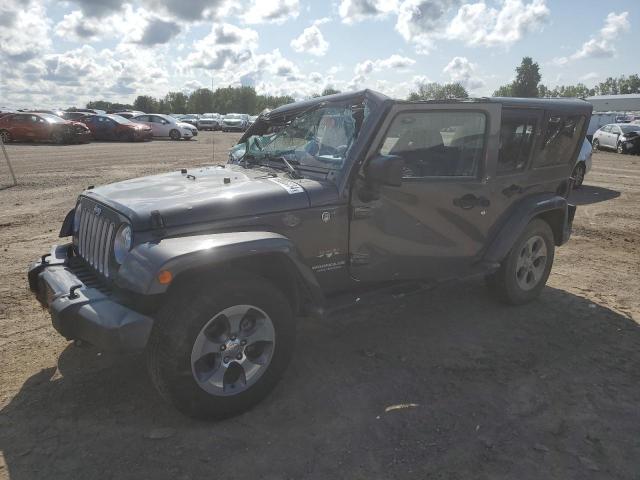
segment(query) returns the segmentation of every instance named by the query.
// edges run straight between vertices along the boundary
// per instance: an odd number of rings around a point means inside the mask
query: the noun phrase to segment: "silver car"
[[[197,127],[201,130],[209,130],[213,131],[221,129],[222,117],[219,113],[206,113],[201,115],[197,123],[198,123]]]
[[[154,137],[168,137],[174,140],[182,139],[189,140],[198,134],[197,128],[188,123],[182,122],[175,118],[168,115],[158,114],[145,114],[135,116],[130,119],[131,121],[148,125],[152,130]]]
[[[605,148],[615,150],[619,153],[634,153],[640,151],[640,126],[627,123],[615,123],[603,126],[594,133],[593,138],[593,149]]]

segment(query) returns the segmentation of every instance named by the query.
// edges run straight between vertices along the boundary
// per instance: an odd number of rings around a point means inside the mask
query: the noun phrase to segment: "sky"
[[[369,88],[403,99],[422,82],[461,82],[473,96],[491,95],[496,88],[511,81],[523,56],[530,56],[539,63],[546,86],[583,82],[590,87],[608,77],[640,73],[637,50],[640,40],[640,1],[610,2],[588,0],[175,0],[0,0],[0,107],[21,108],[83,106],[90,99],[129,103],[138,95],[164,96],[169,90],[188,93],[199,87],[254,86],[259,94],[290,95],[300,100],[331,86],[342,91]]]

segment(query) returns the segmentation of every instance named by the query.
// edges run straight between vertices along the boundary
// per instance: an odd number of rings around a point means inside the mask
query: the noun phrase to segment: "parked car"
[[[249,409],[272,391],[290,361],[296,337],[296,315],[305,314],[321,318],[335,308],[391,299],[445,281],[484,273],[490,291],[507,304],[524,304],[540,296],[552,268],[555,248],[569,240],[576,207],[567,202],[573,169],[591,114],[591,105],[585,101],[503,98],[438,102],[399,102],[367,90],[311,99],[275,109],[245,133],[230,153],[229,164],[188,169],[101,186],[82,192],[64,221],[59,235],[70,239],[34,263],[28,274],[30,288],[51,314],[54,327],[67,338],[83,340],[105,351],[145,351],[152,380],[162,396],[187,415],[204,418],[226,417]],[[441,134],[452,129],[457,133],[445,142]]]
[[[72,112],[66,111],[61,114],[61,117],[67,120],[76,121],[82,121],[82,119],[86,117],[95,114],[92,114],[84,112]]]
[[[221,126],[222,118],[220,114],[216,113],[205,113],[198,118],[197,128],[201,130],[206,130],[215,131],[220,130]]]
[[[125,118],[130,119],[135,116],[142,115],[145,113],[141,111],[123,111],[121,112],[115,112],[115,114]]]
[[[198,134],[197,128],[188,123],[182,122],[168,115],[158,114],[143,114],[131,118],[132,122],[143,124],[151,128],[154,137],[168,137],[174,140],[184,139],[189,140]]]
[[[238,131],[242,132],[247,130],[249,126],[249,116],[246,114],[229,113],[223,117],[222,122],[222,126],[221,128],[223,132]]]
[[[624,123],[618,123],[616,124],[610,124],[606,125],[595,132],[593,138],[593,150],[596,151],[601,148],[612,149],[622,154],[627,153],[640,153],[640,126],[634,124]]]
[[[83,123],[89,128],[94,139],[99,140],[140,141],[151,140],[153,135],[150,127],[129,120],[120,116],[111,114],[104,114],[102,115],[94,115],[88,116],[83,119]]]
[[[572,175],[574,180],[573,184],[574,188],[580,188],[584,181],[586,174],[591,170],[592,162],[592,150],[593,152],[592,144],[585,138],[582,144]]]
[[[197,128],[198,128],[199,115],[193,114],[186,114],[188,115],[183,115],[180,117],[180,121],[186,123],[188,123]]]
[[[21,112],[6,115],[0,118],[0,137],[5,144],[11,141],[39,141],[50,142],[58,144],[71,143],[81,143],[88,142],[90,138],[90,133],[86,126],[81,123],[69,121],[54,115],[46,113],[25,113]]]
[[[258,117],[258,115],[253,115],[255,116],[249,116],[248,119],[248,125],[249,127],[253,125],[257,119]]]

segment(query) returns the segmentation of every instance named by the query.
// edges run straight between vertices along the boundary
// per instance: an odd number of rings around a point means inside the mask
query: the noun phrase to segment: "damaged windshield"
[[[270,133],[258,136],[253,136],[248,139],[244,161],[262,164],[263,160],[278,160],[295,165],[298,170],[325,171],[341,169],[347,154],[356,137],[364,116],[364,110],[361,105],[356,106],[346,105],[325,105],[303,113],[284,125],[273,125],[269,128]]]

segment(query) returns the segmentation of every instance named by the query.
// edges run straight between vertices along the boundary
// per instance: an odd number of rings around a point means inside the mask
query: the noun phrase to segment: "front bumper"
[[[53,247],[51,254],[33,264],[28,273],[29,284],[41,305],[49,310],[54,328],[68,340],[83,340],[105,351],[129,352],[142,350],[146,346],[153,324],[153,319],[134,310],[116,301],[110,293],[98,288],[87,287],[71,268],[70,256],[71,244]]]

